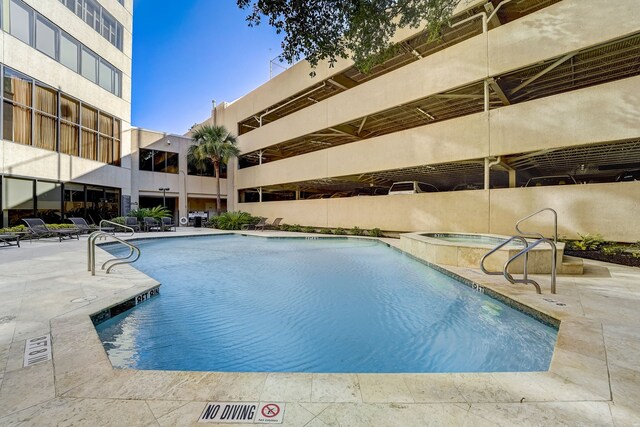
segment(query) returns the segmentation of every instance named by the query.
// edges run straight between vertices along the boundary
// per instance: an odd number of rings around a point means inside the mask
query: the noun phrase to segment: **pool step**
[[[558,274],[567,275],[582,275],[584,263],[582,258],[574,257],[566,255],[563,255],[562,262],[558,269]]]

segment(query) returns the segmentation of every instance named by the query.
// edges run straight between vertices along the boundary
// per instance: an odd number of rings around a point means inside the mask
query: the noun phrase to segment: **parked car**
[[[625,171],[623,172],[618,175],[617,176],[615,180],[617,182],[636,181],[640,181],[640,169],[635,169],[637,170],[633,170]]]
[[[550,186],[559,185],[567,185],[578,184],[572,175],[559,175],[557,176],[549,176],[535,177],[528,180],[524,187]]]
[[[413,194],[431,192],[438,192],[438,189],[434,186],[430,184],[422,182],[414,181],[403,181],[394,183],[389,190],[388,195],[409,194]]]
[[[356,188],[353,192],[353,196],[368,196],[383,195],[387,195],[389,189],[386,187],[359,187],[361,188]]]
[[[316,194],[313,194],[309,196],[306,198],[307,200],[314,199],[323,199],[328,198],[332,195],[329,194],[320,193]]]
[[[350,192],[336,192],[331,195],[330,198],[338,198],[349,197],[353,194]]]
[[[477,190],[480,190],[484,188],[484,184],[474,183],[466,183],[464,184],[459,184],[454,187],[452,191]]]

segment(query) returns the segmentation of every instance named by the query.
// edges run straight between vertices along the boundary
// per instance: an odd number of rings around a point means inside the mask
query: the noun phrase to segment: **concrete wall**
[[[576,239],[579,233],[600,233],[608,240],[633,242],[640,241],[640,182],[613,183],[491,190],[491,221],[490,232],[500,234],[512,234],[515,221],[545,207],[550,207],[558,211],[558,235]],[[551,232],[552,215],[547,212],[522,224],[521,229],[526,230],[544,229],[547,234]]]
[[[640,182],[617,183],[470,191],[408,195],[364,197],[240,204],[239,209],[269,218],[284,217],[284,223],[326,227],[343,227],[378,228],[397,231],[454,232],[475,232],[511,235],[515,233],[514,225],[519,219],[545,207],[550,207],[558,211],[559,237],[578,238],[578,233],[601,233],[606,240],[634,242],[640,240],[640,188]],[[545,213],[522,224],[522,230],[541,230],[546,234],[551,234],[553,221],[551,214]]]

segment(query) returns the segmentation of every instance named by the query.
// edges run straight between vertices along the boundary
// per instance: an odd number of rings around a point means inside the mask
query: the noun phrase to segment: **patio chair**
[[[94,231],[98,231],[98,230],[110,233],[115,233],[115,227],[100,227],[93,225],[89,225],[85,219],[80,217],[72,217],[67,219],[72,222],[75,227],[79,230],[80,234],[90,233]]]
[[[74,234],[79,241],[80,230],[76,228],[62,229],[52,229],[47,226],[41,218],[26,218],[21,220],[24,221],[28,228],[29,233],[34,236],[39,240],[40,237],[58,237],[60,242],[64,238],[73,238]]]
[[[151,231],[161,231],[161,226],[160,224],[155,218],[151,217],[144,217],[143,220],[143,227],[144,231],[150,232]]]
[[[173,221],[173,218],[169,217],[162,217],[161,220],[161,230],[164,231],[171,231],[171,227],[175,232],[176,230],[176,225]]]
[[[271,224],[265,223],[263,230],[266,229],[278,229],[280,222],[284,219],[282,218],[276,218]]]
[[[0,242],[7,246],[15,246],[20,247],[20,234],[0,234]]]
[[[125,223],[124,225],[131,228],[135,231],[139,231],[141,230],[140,226],[136,217],[125,217]]]
[[[260,218],[259,222],[255,224],[245,224],[241,226],[241,230],[251,230],[264,229],[264,227],[266,223],[267,218]]]

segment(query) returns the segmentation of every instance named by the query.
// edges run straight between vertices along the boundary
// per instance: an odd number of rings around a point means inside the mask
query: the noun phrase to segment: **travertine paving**
[[[140,425],[167,426],[195,424],[207,401],[266,401],[287,402],[283,426],[381,426],[468,425],[473,427],[503,425],[591,425],[640,426],[640,270],[586,260],[584,276],[558,276],[558,295],[550,295],[548,286],[537,296],[531,287],[515,287],[497,276],[486,276],[474,269],[451,267],[451,271],[562,321],[552,362],[549,372],[472,374],[343,374],[190,372],[113,370],[88,316],[158,285],[155,281],[129,266],[119,266],[114,274],[97,273],[93,278],[86,270],[86,236],[78,242],[49,239],[23,244],[21,248],[0,248],[0,426],[27,425]],[[25,340],[49,333],[52,337],[53,360],[23,368]],[[164,235],[216,233],[210,230],[181,229]],[[106,253],[98,249],[98,261],[106,259]],[[259,232],[262,236],[291,233]],[[548,285],[548,278],[540,276],[540,282]],[[393,246],[397,241],[384,239]]]

